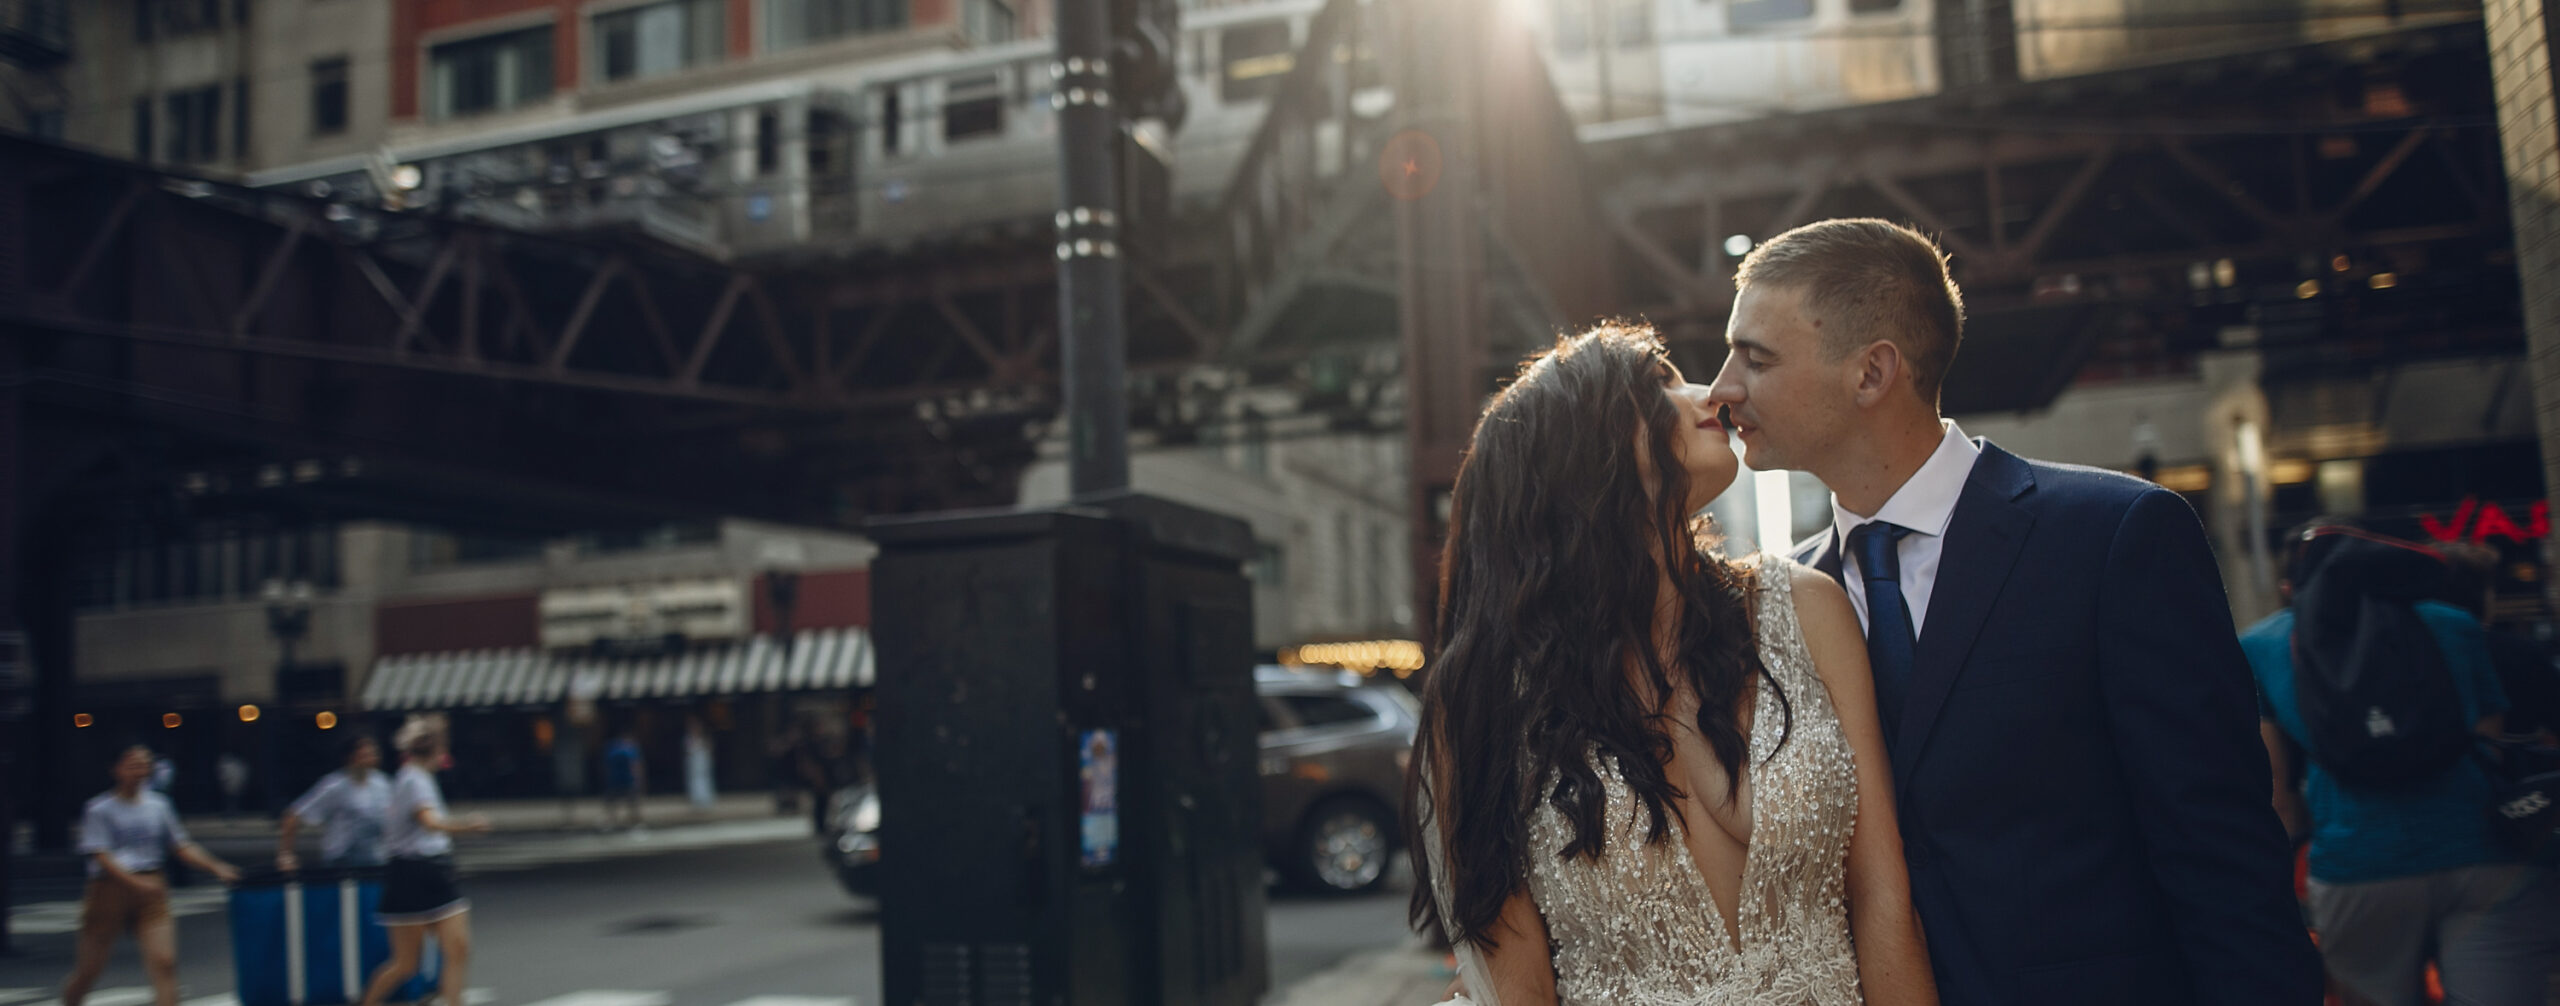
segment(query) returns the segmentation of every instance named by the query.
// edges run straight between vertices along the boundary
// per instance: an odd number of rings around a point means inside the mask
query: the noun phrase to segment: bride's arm
[[[1912,903],[1894,803],[1891,769],[1879,723],[1863,636],[1847,596],[1836,582],[1816,571],[1796,566],[1794,588],[1798,620],[1854,756],[1859,796],[1846,873],[1850,921],[1866,1002],[1875,1006],[1935,1006],[1937,998],[1923,933]]]
[[[1492,929],[1496,945],[1489,951],[1461,941],[1455,947],[1462,971],[1449,993],[1467,994],[1484,1006],[1557,1006],[1557,998],[1549,938],[1539,910],[1524,883],[1506,899]],[[1445,920],[1450,913],[1450,839],[1440,828],[1426,823],[1425,838],[1432,843],[1429,881],[1437,892],[1441,917]],[[1446,794],[1434,792],[1435,823],[1454,821]],[[1445,753],[1432,758],[1437,768],[1433,778],[1444,780],[1451,778]]]
[[[1484,955],[1484,963],[1497,995],[1483,1001],[1501,1006],[1554,1006],[1558,1002],[1548,937],[1542,917],[1525,888],[1506,901],[1495,928],[1498,945]]]

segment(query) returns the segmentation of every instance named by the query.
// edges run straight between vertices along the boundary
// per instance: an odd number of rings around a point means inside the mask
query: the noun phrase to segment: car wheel
[[[1318,806],[1306,816],[1299,831],[1297,872],[1302,882],[1319,891],[1348,894],[1374,890],[1383,884],[1393,843],[1393,827],[1389,815],[1374,802],[1357,798],[1335,798]]]

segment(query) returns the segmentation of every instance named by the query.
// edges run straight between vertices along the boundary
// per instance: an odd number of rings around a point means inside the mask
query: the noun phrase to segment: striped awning
[[[428,710],[555,704],[567,698],[572,681],[591,673],[601,701],[821,690],[871,686],[875,678],[874,656],[866,632],[858,627],[801,631],[788,651],[764,636],[736,643],[691,648],[679,653],[625,660],[546,654],[535,648],[409,654],[379,658],[362,692],[363,707],[377,711]]]

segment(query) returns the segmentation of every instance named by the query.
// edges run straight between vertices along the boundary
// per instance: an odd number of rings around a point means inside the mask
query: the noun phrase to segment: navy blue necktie
[[[1847,543],[1857,561],[1867,603],[1868,620],[1867,643],[1875,685],[1877,705],[1886,738],[1891,742],[1901,717],[1906,691],[1913,667],[1916,638],[1913,620],[1899,582],[1898,542],[1912,531],[1907,528],[1881,521],[1864,524],[1850,532]]]

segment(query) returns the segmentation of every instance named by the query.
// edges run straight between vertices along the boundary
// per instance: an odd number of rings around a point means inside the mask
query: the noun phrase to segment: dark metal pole
[[[1057,216],[1061,339],[1071,495],[1081,498],[1127,489],[1129,482],[1123,286],[1117,163],[1121,141],[1119,112],[1112,99],[1110,0],[1060,0],[1056,8],[1056,59],[1051,68],[1060,142],[1060,208]]]

